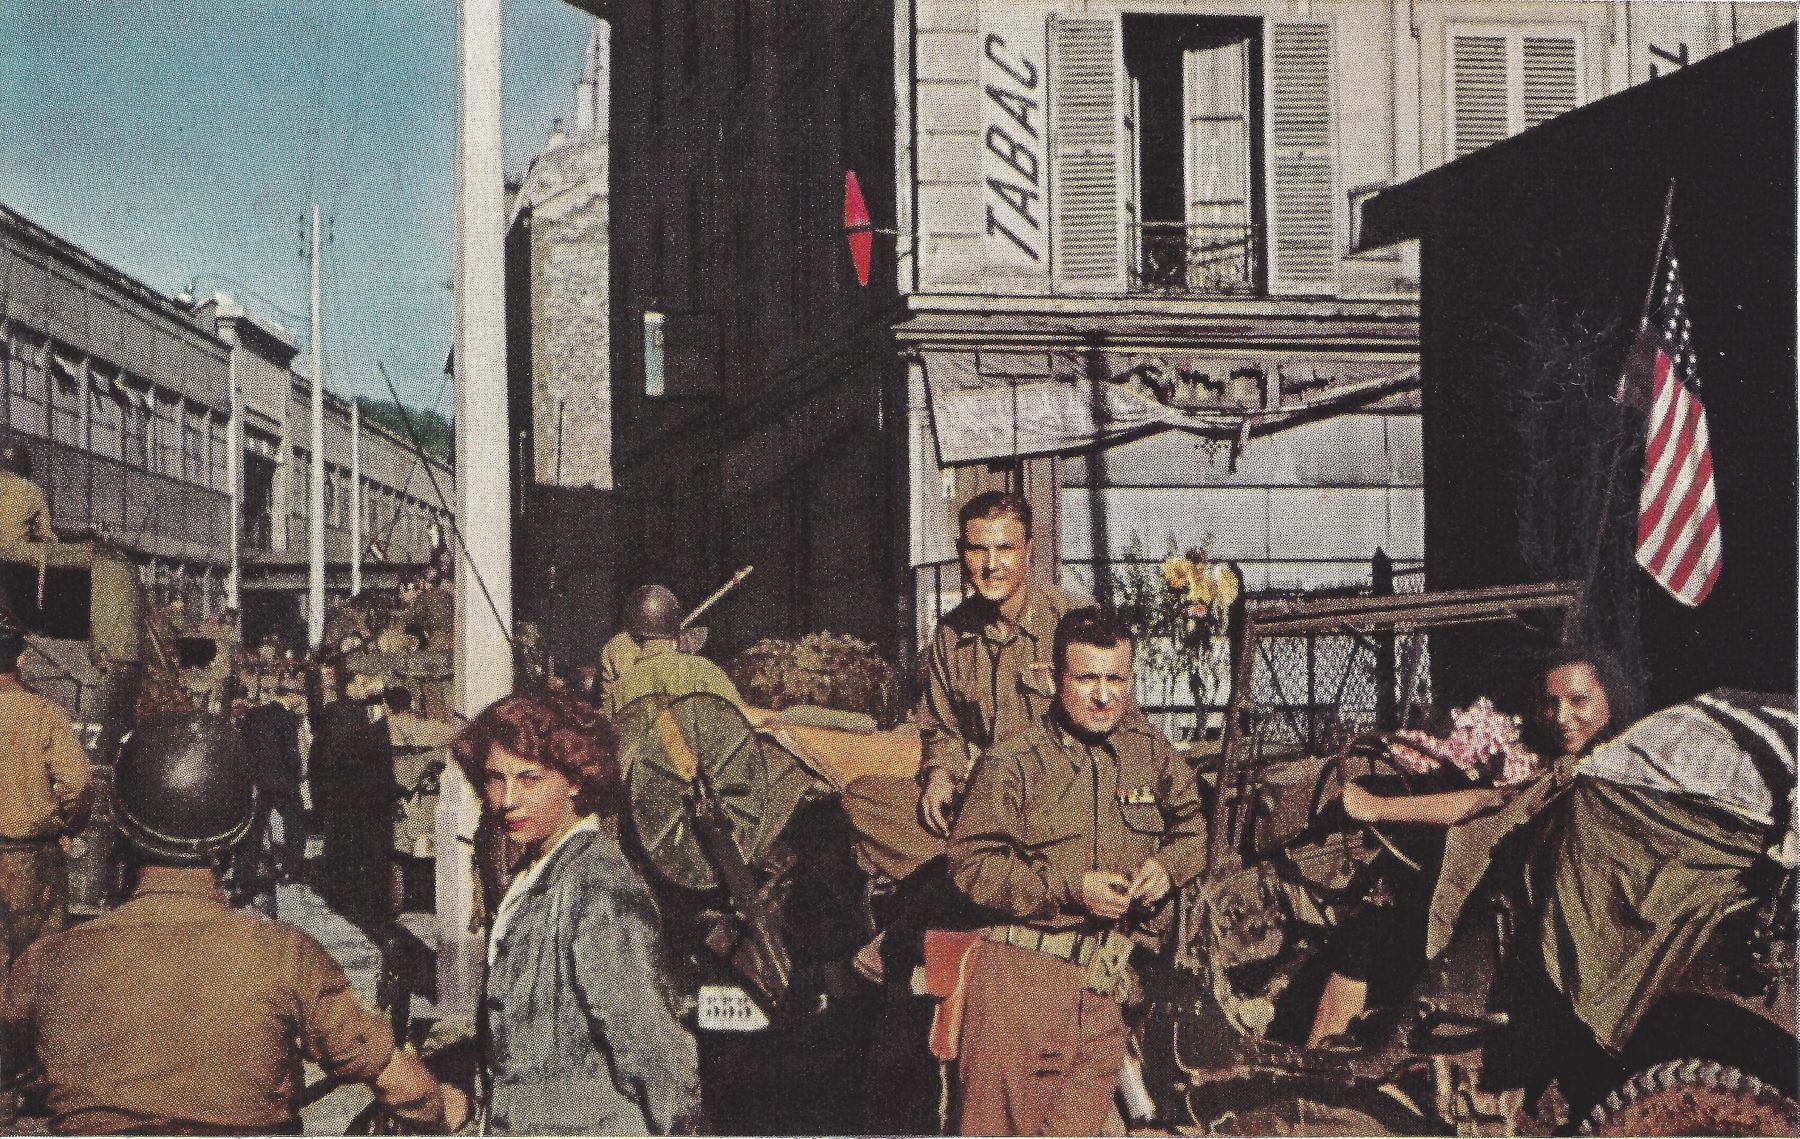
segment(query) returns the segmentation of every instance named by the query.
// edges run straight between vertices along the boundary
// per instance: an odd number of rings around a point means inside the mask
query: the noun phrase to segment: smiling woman
[[[499,701],[482,712],[454,744],[455,758],[482,796],[488,814],[523,851],[512,882],[495,911],[488,938],[488,977],[483,1006],[488,1029],[483,1053],[489,1091],[486,1125],[490,1133],[563,1134],[649,1134],[691,1129],[698,1112],[698,1064],[695,1040],[676,1020],[664,966],[659,913],[644,883],[624,857],[612,826],[622,799],[615,735],[596,710],[561,693],[530,689]]]

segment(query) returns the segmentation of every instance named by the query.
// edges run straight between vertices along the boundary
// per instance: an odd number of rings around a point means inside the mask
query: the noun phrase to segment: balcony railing
[[[1243,295],[1256,293],[1259,252],[1256,230],[1252,227],[1209,223],[1145,222],[1133,227],[1138,259],[1132,279],[1132,292],[1171,295]]]

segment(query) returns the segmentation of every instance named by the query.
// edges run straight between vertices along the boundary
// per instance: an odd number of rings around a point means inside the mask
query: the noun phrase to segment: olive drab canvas
[[[1779,0],[486,0],[98,6],[19,0],[0,51],[0,1134],[1800,1134],[1796,985],[1796,486],[1796,4]]]

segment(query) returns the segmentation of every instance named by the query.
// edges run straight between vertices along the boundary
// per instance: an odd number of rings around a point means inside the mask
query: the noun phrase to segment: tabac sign
[[[985,260],[991,272],[1011,276],[1040,276],[1048,274],[1048,250],[1045,39],[1046,17],[1043,9],[1004,0],[987,0],[982,5],[980,70],[981,220]]]

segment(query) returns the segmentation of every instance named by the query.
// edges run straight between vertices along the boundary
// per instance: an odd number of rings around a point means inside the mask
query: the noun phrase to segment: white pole
[[[323,642],[325,613],[324,414],[320,272],[320,212],[316,203],[312,210],[311,249],[311,443],[309,499],[309,598],[308,629],[310,646],[316,650]]]
[[[241,608],[241,528],[243,517],[242,429],[243,403],[241,382],[238,370],[239,357],[243,350],[241,336],[234,322],[228,366],[229,415],[226,438],[226,466],[229,498],[228,541],[229,564],[226,582],[227,606],[235,610]]]
[[[456,519],[453,705],[468,717],[511,692],[513,681],[510,629],[512,621],[511,536],[503,278],[505,214],[501,143],[501,0],[458,0],[458,131],[455,247]],[[437,821],[438,1009],[471,1015],[482,982],[482,944],[468,934],[472,892],[472,866],[467,852],[480,811],[476,793],[453,765],[445,771]]]
[[[360,403],[353,396],[350,401],[351,464],[350,511],[352,517],[351,528],[351,546],[350,587],[352,595],[359,595],[362,590],[363,531],[360,450]]]
[[[513,675],[509,635],[512,621],[510,503],[503,273],[505,224],[500,119],[500,0],[459,0],[459,160],[455,286],[456,478],[459,543],[455,576],[456,659],[455,663],[456,709],[469,717],[512,691]]]

